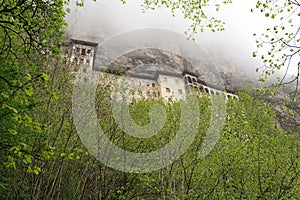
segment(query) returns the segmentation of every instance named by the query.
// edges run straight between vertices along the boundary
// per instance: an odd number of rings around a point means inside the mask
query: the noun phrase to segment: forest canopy
[[[74,77],[72,74],[73,66],[62,57],[62,39],[66,25],[64,19],[66,12],[64,7],[69,1],[59,0],[54,1],[36,0],[1,0],[0,5],[0,59],[0,132],[1,136],[0,147],[0,198],[5,199],[228,199],[300,199],[300,164],[299,139],[297,134],[288,134],[277,126],[274,109],[271,105],[244,93],[238,93],[239,99],[227,101],[226,121],[218,142],[207,157],[201,159],[198,154],[210,122],[211,102],[207,96],[198,97],[197,101],[201,114],[201,121],[196,132],[196,139],[184,155],[167,167],[150,173],[127,173],[118,171],[108,167],[95,159],[83,145],[77,133],[72,116],[72,93]],[[99,123],[115,144],[132,151],[145,152],[153,150],[168,143],[176,134],[180,117],[180,106],[178,102],[166,102],[162,100],[142,99],[132,104],[130,110],[134,120],[141,125],[149,123],[149,108],[155,104],[161,104],[167,111],[167,122],[161,132],[156,136],[145,140],[129,137],[117,126],[110,109],[110,87],[99,85],[95,101]],[[207,28],[213,31],[222,31],[223,27],[222,21],[206,15],[203,9],[208,6],[213,6],[218,10],[222,4],[215,4],[211,1],[145,1],[143,5],[146,10],[162,6],[183,11],[186,18],[193,20],[189,31],[198,31]],[[281,44],[280,48],[288,47],[295,50],[284,57],[299,56],[299,26],[296,32],[290,33],[289,39],[281,38],[273,41]],[[257,4],[257,8],[266,13],[266,17],[276,17],[276,12],[283,13],[276,8],[276,1],[265,1]],[[300,4],[296,1],[286,1],[283,9],[293,9],[286,12],[292,13]],[[272,63],[278,61],[271,48]],[[78,5],[83,5],[81,0]]]

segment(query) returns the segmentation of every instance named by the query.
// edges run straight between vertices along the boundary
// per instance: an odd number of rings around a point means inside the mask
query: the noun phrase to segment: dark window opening
[[[86,49],[82,49],[81,53],[82,55],[86,55]]]
[[[200,92],[202,92],[203,94],[204,90],[202,86],[201,85],[199,88]]]
[[[170,88],[166,88],[166,92],[169,93],[171,92]]]
[[[155,87],[155,83],[152,83],[152,87]]]
[[[90,54],[91,52],[90,48],[89,50],[88,48],[87,53]]]
[[[80,48],[77,47],[76,50],[77,54],[78,53],[80,52]]]
[[[90,62],[89,58],[88,60],[87,58],[86,63],[89,64]]]
[[[182,94],[183,93],[181,89],[179,89],[178,92],[178,94]]]

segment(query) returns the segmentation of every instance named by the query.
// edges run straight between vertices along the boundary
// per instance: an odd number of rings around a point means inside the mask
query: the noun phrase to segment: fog
[[[149,27],[153,27],[173,30],[183,34],[188,28],[189,23],[177,12],[176,17],[172,17],[170,10],[161,8],[143,13],[140,5],[142,1],[132,0],[123,5],[119,0],[104,0],[95,2],[87,0],[84,7],[80,8],[75,6],[74,1],[70,5],[71,13],[66,16],[67,23],[69,24],[67,31],[73,38],[92,40],[96,42],[100,42],[117,34],[135,29]],[[222,62],[230,67],[242,72],[253,79],[257,80],[259,73],[255,73],[255,69],[260,66],[260,60],[252,58],[252,52],[256,50],[255,41],[253,33],[259,34],[264,32],[270,23],[261,13],[251,13],[250,9],[255,7],[255,1],[237,1],[230,5],[223,6],[219,13],[212,13],[226,22],[225,28],[224,32],[213,33],[207,30],[203,33],[195,35],[196,42],[204,46],[212,57],[219,60],[215,62]]]

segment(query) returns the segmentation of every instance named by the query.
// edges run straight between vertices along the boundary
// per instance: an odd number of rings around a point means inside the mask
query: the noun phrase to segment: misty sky
[[[130,0],[124,5],[118,0],[103,0],[95,2],[88,0],[83,8],[76,8],[73,2],[70,6],[72,11],[66,18],[69,24],[68,31],[72,36],[78,38],[93,37],[96,41],[100,42],[117,34],[135,29],[147,27],[157,27],[174,30],[183,34],[188,28],[188,23],[180,14],[172,18],[170,10],[161,8],[153,11],[149,11],[142,13],[140,5],[142,1]],[[251,13],[250,9],[255,7],[256,1],[243,1],[237,0],[231,5],[223,6],[217,16],[226,22],[225,31],[218,33],[212,33],[208,30],[204,33],[200,33],[195,36],[197,42],[203,45],[210,51],[227,58],[233,62],[242,70],[254,74],[259,61],[252,58],[252,52],[255,51],[255,39],[252,33],[262,33],[270,26],[272,21],[268,21],[263,15],[257,11],[256,13]]]

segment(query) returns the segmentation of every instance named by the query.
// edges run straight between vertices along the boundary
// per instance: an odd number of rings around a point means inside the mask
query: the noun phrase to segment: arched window
[[[208,95],[209,93],[209,89],[207,88],[205,88],[205,91]]]
[[[203,86],[199,86],[199,89],[202,94],[204,91],[204,90]]]

